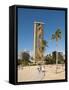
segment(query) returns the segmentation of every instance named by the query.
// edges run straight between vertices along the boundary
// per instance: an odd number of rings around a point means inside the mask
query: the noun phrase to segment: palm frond
[[[42,40],[43,46],[49,47],[48,46],[48,42],[46,40]]]
[[[53,35],[52,33],[52,38],[50,39],[55,39],[56,38],[54,33]]]
[[[56,40],[61,39],[61,30],[59,29],[57,29],[55,33],[56,37]]]

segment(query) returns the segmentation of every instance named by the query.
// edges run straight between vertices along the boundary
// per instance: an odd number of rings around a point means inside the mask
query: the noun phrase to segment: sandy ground
[[[28,66],[21,68],[23,67],[18,67],[18,82],[22,82],[31,81],[35,81],[48,80],[54,80],[65,79],[65,65],[62,67],[61,63],[59,66],[58,64],[57,75],[56,72],[56,65],[45,65],[45,72],[42,72],[42,69],[40,72],[38,69],[39,66]],[[43,67],[43,66],[42,65],[42,67]]]

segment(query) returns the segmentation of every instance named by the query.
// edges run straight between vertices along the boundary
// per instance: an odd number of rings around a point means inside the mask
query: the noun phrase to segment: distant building
[[[52,51],[52,58],[56,60],[56,56],[58,52],[58,59],[60,57],[62,57],[64,58],[63,52],[59,52],[54,51],[53,53]]]
[[[18,60],[22,60],[22,52],[18,52]]]

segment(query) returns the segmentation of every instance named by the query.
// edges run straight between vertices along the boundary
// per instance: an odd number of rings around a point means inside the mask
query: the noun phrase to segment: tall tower
[[[43,55],[42,46],[43,34],[43,24],[45,23],[41,22],[34,22],[34,57],[35,63],[39,64],[40,63],[41,64],[42,63],[42,59]]]

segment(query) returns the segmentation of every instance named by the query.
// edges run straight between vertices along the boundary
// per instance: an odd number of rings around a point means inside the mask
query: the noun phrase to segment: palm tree
[[[56,72],[57,74],[58,62],[58,40],[61,39],[61,30],[59,28],[54,32],[56,33],[52,34],[52,40],[54,40],[55,38],[56,42]]]
[[[48,47],[48,42],[46,40],[42,40],[42,52],[46,51],[45,50],[45,47]]]
[[[42,40],[42,53],[44,53],[45,49],[45,47],[48,47],[48,42],[46,40]],[[44,62],[44,57],[42,57],[42,58]]]

